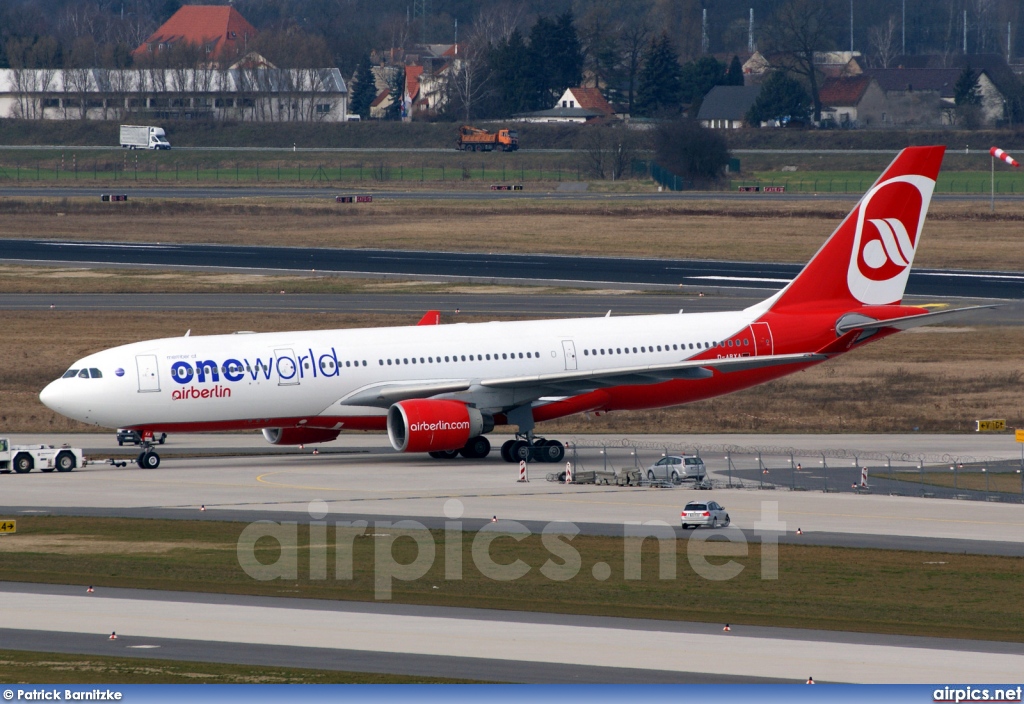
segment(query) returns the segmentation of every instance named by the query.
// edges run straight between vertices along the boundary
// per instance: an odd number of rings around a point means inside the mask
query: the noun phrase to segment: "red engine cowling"
[[[416,400],[400,401],[389,408],[387,420],[388,436],[394,449],[403,452],[429,452],[461,449],[469,439],[489,430],[485,425],[485,419],[479,410],[459,401],[441,400]]]
[[[268,443],[276,445],[300,445],[333,441],[339,436],[340,430],[314,428],[304,428],[292,427],[290,428],[265,428],[261,431]]]

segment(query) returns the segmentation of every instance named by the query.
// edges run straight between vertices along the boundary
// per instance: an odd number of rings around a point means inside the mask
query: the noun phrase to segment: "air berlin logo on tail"
[[[923,222],[934,186],[934,181],[919,175],[904,175],[892,178],[875,186],[865,195],[858,210],[853,249],[848,271],[847,281],[851,294],[862,303],[870,305],[893,304],[902,298]]]

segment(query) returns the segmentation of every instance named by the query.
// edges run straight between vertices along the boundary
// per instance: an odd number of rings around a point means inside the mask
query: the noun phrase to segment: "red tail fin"
[[[941,146],[905,148],[895,159],[796,278],[779,294],[771,306],[773,310],[797,307],[831,307],[844,308],[898,303],[902,298],[945,149]]]

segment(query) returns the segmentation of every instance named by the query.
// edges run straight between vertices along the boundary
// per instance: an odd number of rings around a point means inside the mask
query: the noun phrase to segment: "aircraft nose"
[[[54,381],[47,385],[39,394],[39,398],[42,403],[49,408],[57,412],[61,412],[60,401],[62,395],[57,387],[59,381]]]

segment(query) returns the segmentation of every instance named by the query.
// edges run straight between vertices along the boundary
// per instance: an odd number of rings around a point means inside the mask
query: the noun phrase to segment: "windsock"
[[[990,153],[992,157],[1001,159],[1002,160],[1011,166],[1019,168],[1020,164],[1008,154],[1001,149],[994,146],[990,148]]]

